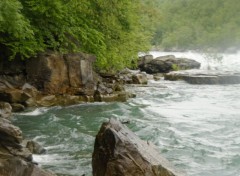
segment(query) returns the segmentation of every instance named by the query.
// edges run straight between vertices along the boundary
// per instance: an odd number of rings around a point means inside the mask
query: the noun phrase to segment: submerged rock
[[[154,59],[153,58],[151,55],[147,55],[139,58],[138,66],[142,72],[143,71],[144,71],[149,74],[162,73],[167,73],[171,71],[178,70],[183,70],[200,68],[201,64],[198,62],[192,59],[184,58],[177,58],[173,55],[169,55],[158,57]]]
[[[118,121],[113,119],[111,119],[108,123],[103,123],[99,132],[96,137],[92,161],[93,172],[93,176],[110,176],[114,175],[129,176],[177,176],[183,175],[181,173],[175,170],[171,164],[156,151],[154,145],[148,142],[143,141],[139,138],[125,126]]]
[[[207,71],[202,70],[200,71],[195,71],[181,71],[171,72],[167,74],[164,75],[165,80],[169,80],[174,81],[179,80],[183,80],[191,84],[240,84],[240,73],[228,72]]]

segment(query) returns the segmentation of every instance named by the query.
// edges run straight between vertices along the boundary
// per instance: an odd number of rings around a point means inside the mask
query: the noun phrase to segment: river
[[[158,148],[159,152],[178,168],[190,176],[240,176],[240,84],[230,85],[191,85],[181,81],[172,82],[163,80],[157,81],[149,81],[148,87],[135,87],[129,86],[127,89],[136,93],[137,97],[124,103],[90,103],[77,105],[66,107],[60,107],[29,109],[25,112],[14,115],[14,123],[21,128],[26,138],[32,138],[40,143],[47,149],[47,153],[42,155],[34,155],[34,160],[38,162],[43,168],[51,170],[61,176],[72,176],[91,175],[91,158],[95,136],[100,128],[101,123],[112,117],[121,120],[130,120],[129,128],[137,134],[140,138],[153,142]],[[172,53],[150,52],[155,56],[170,54],[191,58],[201,62],[203,70],[209,68],[219,70],[224,70],[239,71],[240,67],[240,53],[230,54],[222,54],[222,62],[207,60],[208,56],[192,52],[178,53]]]

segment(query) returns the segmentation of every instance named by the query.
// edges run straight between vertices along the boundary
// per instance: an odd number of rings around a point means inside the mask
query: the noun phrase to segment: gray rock
[[[26,63],[26,72],[28,76],[27,78],[28,82],[39,90],[42,91],[47,94],[54,94],[59,93],[57,94],[65,93],[69,85],[69,82],[67,72],[67,67],[64,60],[62,55],[55,53],[51,52],[53,53],[47,53],[39,54],[37,58],[32,58],[27,60]]]
[[[33,163],[32,158],[32,153],[26,148],[21,145],[22,139],[22,133],[20,129],[12,124],[11,123],[10,121],[6,119],[0,118],[0,175],[3,176],[55,176],[55,175],[49,172],[47,172],[41,169]]]
[[[0,118],[0,135],[1,141],[5,140],[6,142],[10,142],[14,143],[19,144],[22,142],[22,134],[21,130],[17,127],[11,124],[11,122],[5,119]]]
[[[167,73],[174,70],[184,70],[191,69],[200,68],[201,64],[198,62],[194,60],[185,58],[177,58],[173,55],[168,55],[164,56],[158,57],[154,59],[146,59],[145,57],[140,58],[142,59],[139,63],[138,67],[139,67],[141,71],[144,71],[148,73],[148,74],[163,73]]]
[[[53,106],[58,104],[58,102],[57,104],[58,100],[56,96],[54,95],[46,95],[48,96],[43,96],[37,100],[37,105],[40,106],[48,107]]]
[[[120,79],[123,82],[127,84],[147,84],[148,82],[148,75],[144,72],[139,71],[141,70],[132,70],[125,68],[127,69],[122,70],[117,76],[119,80]]]
[[[33,86],[28,83],[25,83],[22,87],[22,91],[30,95],[32,96],[30,97],[37,97],[35,96],[39,95],[39,91]]]
[[[45,171],[34,164],[29,162],[27,162],[17,157],[12,156],[8,156],[0,154],[0,175],[3,176],[56,176],[56,175],[50,172]]]
[[[21,104],[17,103],[15,103],[11,104],[12,107],[12,111],[15,112],[20,112],[25,110],[25,106]]]
[[[165,80],[169,80],[173,81],[178,80],[183,80],[191,84],[240,84],[240,73],[227,72],[207,71],[201,70],[203,71],[181,71],[171,72],[167,74],[164,75]]]
[[[0,118],[9,118],[11,116],[12,112],[12,108],[10,104],[6,102],[0,102]]]
[[[145,73],[139,73],[137,74],[136,74],[132,76],[132,80],[133,84],[147,84],[148,82],[147,74]]]
[[[28,140],[30,141],[27,141],[26,145],[26,149],[27,147],[31,153],[36,154],[42,154],[46,152],[46,149],[37,142],[32,140]]]
[[[4,101],[12,103],[23,103],[31,97],[32,96],[27,93],[23,92],[22,90],[16,89],[4,89],[6,90],[1,90],[0,93],[0,98],[3,102]]]
[[[114,175],[129,176],[179,176],[183,174],[175,170],[172,165],[155,150],[155,146],[153,144],[143,141],[140,139],[124,125],[117,121],[112,119],[108,122],[102,124],[101,128],[96,137],[92,161],[93,172],[93,176],[110,176]]]

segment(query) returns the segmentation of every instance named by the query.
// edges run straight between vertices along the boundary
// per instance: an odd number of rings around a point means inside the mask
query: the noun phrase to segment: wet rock
[[[40,168],[32,163],[27,162],[19,158],[11,156],[5,156],[1,154],[0,155],[0,175],[3,176],[56,176],[55,174],[45,171]]]
[[[132,76],[132,80],[133,84],[147,84],[148,82],[147,74],[143,73],[139,73],[137,74],[136,74]]]
[[[69,95],[65,94],[67,95],[57,96],[57,98],[58,100],[56,105],[61,105],[65,106],[69,105],[78,104],[84,102],[88,102],[88,98],[87,100],[86,96],[81,96]]]
[[[29,107],[36,107],[37,105],[37,103],[35,97],[31,97],[33,98],[29,98],[25,103],[26,106]]]
[[[129,176],[177,176],[182,174],[174,169],[168,161],[161,156],[157,152],[152,144],[141,140],[132,132],[125,126],[118,121],[112,119],[107,123],[103,123],[99,132],[96,137],[92,161],[93,172],[93,176],[110,176],[114,175]]]
[[[39,91],[33,86],[28,83],[25,83],[22,87],[22,91],[30,95],[32,96],[30,97],[37,97],[35,96],[39,95]]]
[[[12,124],[11,123],[10,121],[6,119],[0,118],[0,175],[3,176],[55,176],[52,173],[44,171],[34,164],[32,160],[32,153],[26,148],[21,145],[22,139],[22,133],[20,129]]]
[[[37,102],[38,106],[42,106],[47,107],[53,106],[57,104],[57,97],[54,95],[46,95],[48,96],[44,96],[37,100]]]
[[[207,71],[201,70],[203,71],[198,71],[194,70],[196,71],[183,71],[171,72],[167,74],[164,76],[165,80],[169,80],[173,81],[178,80],[183,80],[191,84],[239,84],[240,82],[240,73],[223,72],[211,71]]]
[[[17,127],[11,124],[11,122],[5,119],[0,118],[0,135],[1,141],[11,142],[13,143],[20,144],[22,141],[22,134],[21,130]]]
[[[155,74],[153,75],[153,79],[156,81],[158,81],[164,78],[164,74],[160,73]]]
[[[27,147],[31,153],[36,154],[42,154],[46,152],[46,149],[41,146],[40,144],[35,141],[31,140],[27,141],[26,145],[26,149]]]
[[[138,62],[138,66],[144,65],[149,63],[154,59],[153,56],[154,55],[145,55],[140,57],[139,56]]]
[[[11,116],[12,112],[12,108],[10,104],[6,102],[0,102],[0,118],[9,118]]]
[[[15,103],[11,104],[12,107],[12,111],[15,112],[20,112],[25,110],[25,106],[21,104]]]
[[[0,100],[12,103],[23,103],[31,97],[32,96],[27,93],[23,92],[22,90],[16,89],[4,89],[6,90],[1,90],[0,93]]]
[[[138,67],[139,67],[141,71],[144,71],[149,74],[162,73],[167,73],[174,70],[184,70],[191,69],[200,68],[201,64],[198,62],[194,60],[186,58],[177,58],[173,55],[166,55],[168,56],[164,56],[158,57],[154,59],[153,58],[149,56],[145,57],[141,57],[139,63]]]
[[[117,78],[121,80],[123,82],[129,84],[147,84],[148,82],[148,76],[145,72],[141,72],[138,70],[132,70],[125,68],[127,69],[122,70],[117,76]]]

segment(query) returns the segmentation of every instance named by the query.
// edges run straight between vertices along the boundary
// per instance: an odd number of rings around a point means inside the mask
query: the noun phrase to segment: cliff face
[[[92,95],[94,90],[94,82],[93,75],[92,64],[95,60],[95,57],[91,55],[81,53],[75,54],[71,54],[63,55],[56,53],[49,54],[42,54],[37,58],[33,58],[26,61],[26,67],[27,81],[38,89],[46,94],[65,94],[78,95],[76,94],[83,95]]]
[[[8,88],[16,88],[23,87],[24,83],[29,83],[40,91],[45,94],[76,94],[81,92],[82,96],[88,94],[85,90],[86,86],[90,90],[94,90],[94,81],[93,77],[92,64],[95,60],[95,57],[91,55],[81,53],[75,54],[68,54],[64,55],[57,53],[42,53],[37,56],[37,58],[32,58],[24,61],[16,60],[10,61],[6,60],[0,60],[0,89]],[[83,90],[74,90],[80,88]]]
[[[24,61],[16,60],[10,61],[6,60],[0,60],[0,100],[6,102],[10,103],[14,111],[20,111],[29,106],[43,106],[66,105],[74,104],[82,102],[103,101],[125,101],[128,97],[123,88],[121,90],[117,89],[119,83],[116,81],[106,84],[101,82],[102,78],[95,73],[92,68],[92,65],[96,58],[92,55],[81,53],[63,55],[55,52],[45,53],[39,54],[36,58],[32,58]]]

